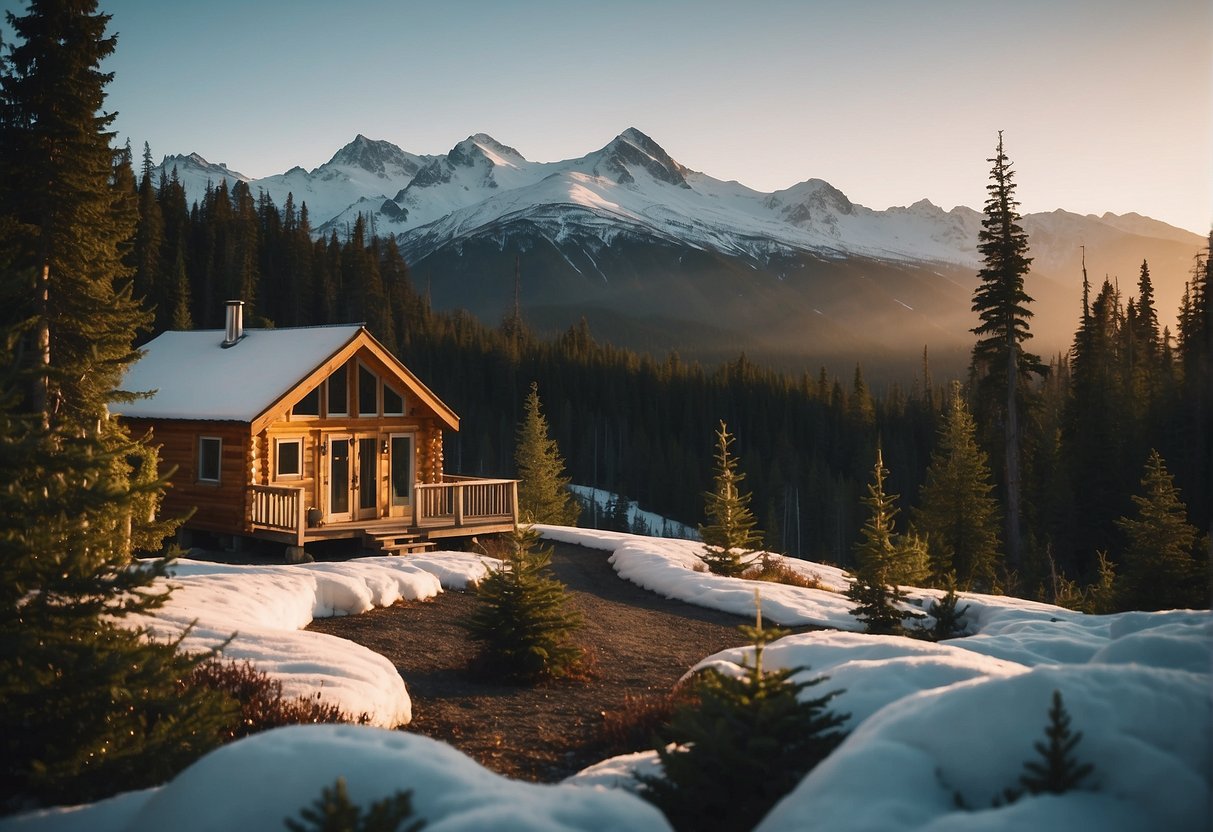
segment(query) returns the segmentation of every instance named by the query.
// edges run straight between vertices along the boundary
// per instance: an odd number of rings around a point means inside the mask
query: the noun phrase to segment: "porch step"
[[[406,531],[376,530],[363,530],[363,544],[368,548],[388,554],[396,554],[426,551],[435,548],[435,542],[421,539],[419,534]]]

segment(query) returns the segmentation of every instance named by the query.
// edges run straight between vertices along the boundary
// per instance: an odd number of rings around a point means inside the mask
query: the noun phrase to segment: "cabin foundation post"
[[[300,564],[313,562],[315,558],[308,554],[303,546],[289,545],[285,547],[285,562],[288,564]]]

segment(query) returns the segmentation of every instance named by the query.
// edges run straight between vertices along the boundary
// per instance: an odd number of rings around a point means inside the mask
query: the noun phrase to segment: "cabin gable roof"
[[[312,388],[361,349],[366,349],[391,372],[400,385],[412,393],[451,430],[458,430],[459,418],[360,324],[279,329],[246,329],[237,344],[223,348],[224,330],[165,332],[142,347],[143,356],[129,368],[121,387],[132,392],[154,391],[150,397],[111,406],[114,411],[129,418],[245,422],[255,434],[275,419],[284,417],[291,406]]]

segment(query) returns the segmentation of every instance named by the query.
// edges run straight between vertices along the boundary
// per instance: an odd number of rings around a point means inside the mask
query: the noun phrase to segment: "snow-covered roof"
[[[243,338],[233,346],[223,349],[224,330],[165,332],[143,347],[143,356],[129,368],[121,388],[131,392],[156,391],[152,397],[111,406],[114,411],[131,418],[191,419],[251,422],[364,330],[360,324],[276,329],[245,329]]]

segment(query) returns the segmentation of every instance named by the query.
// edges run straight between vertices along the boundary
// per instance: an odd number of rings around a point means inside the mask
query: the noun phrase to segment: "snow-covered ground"
[[[543,526],[545,537],[610,551],[619,576],[666,596],[750,617],[758,588],[765,620],[833,628],[789,636],[767,647],[765,665],[801,668],[800,674],[829,677],[812,692],[840,691],[831,704],[849,715],[847,740],[766,817],[759,830],[822,830],[1209,829],[1213,764],[1211,704],[1213,614],[1189,611],[1090,616],[1019,599],[967,594],[969,636],[940,644],[860,634],[841,593],[846,579],[838,568],[802,561],[787,562],[830,589],[810,589],[723,578],[696,570],[698,543]],[[52,810],[0,821],[0,830],[276,829],[342,775],[354,800],[368,802],[411,787],[417,812],[433,830],[512,829],[669,829],[661,815],[633,795],[632,772],[655,770],[655,754],[645,753],[604,761],[554,787],[517,783],[492,774],[452,748],[420,737],[373,727],[309,726],[275,730],[216,750],[164,786],[84,807]],[[178,565],[174,597],[151,625],[163,636],[178,633],[196,619],[187,644],[207,648],[237,632],[224,655],[248,659],[281,680],[289,693],[319,693],[384,726],[408,720],[408,694],[390,663],[368,650],[336,638],[300,631],[315,616],[356,613],[403,598],[426,598],[479,577],[484,566],[474,554],[433,553],[301,566],[237,567],[187,561]],[[1074,755],[1096,767],[1088,785],[1062,796],[1025,797],[1008,806],[992,808],[991,800],[1016,783],[1043,732],[1053,690],[1061,690],[1075,730],[1084,733]],[[738,673],[744,648],[706,657],[701,665]],[[911,601],[926,607],[936,591],[910,590]]]
[[[626,519],[632,529],[641,521],[652,536],[666,538],[698,539],[698,532],[695,528],[653,512],[642,509],[637,501],[629,501]],[[583,516],[579,522],[588,525],[594,525],[591,521],[596,517],[600,524],[605,519],[612,501],[619,498],[615,493],[601,489],[573,484],[568,487],[587,508]]]

